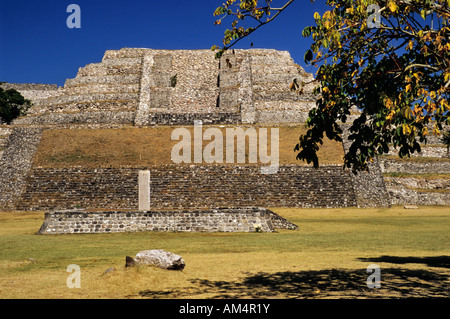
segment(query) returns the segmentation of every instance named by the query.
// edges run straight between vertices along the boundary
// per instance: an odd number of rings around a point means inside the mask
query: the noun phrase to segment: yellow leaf
[[[405,89],[407,91],[405,92],[410,92],[412,89],[411,84],[408,84]]]
[[[412,131],[410,126],[406,124],[404,124],[403,127],[403,134],[406,135],[410,135]]]
[[[440,131],[437,126],[438,125],[434,125],[434,128],[433,133],[436,135],[440,135]]]
[[[391,12],[396,12],[398,11],[398,7],[396,3],[394,2],[396,1],[389,1],[388,6]]]
[[[407,107],[405,107],[402,111],[405,117],[409,120],[412,118],[412,112],[411,108]]]
[[[317,19],[315,20],[320,19],[321,16],[320,15],[318,12],[315,12],[314,15],[314,19]]]
[[[385,99],[385,104],[388,109],[392,109],[394,105],[393,104],[392,100],[391,100],[388,98]]]
[[[436,97],[436,92],[435,91],[431,91],[429,95],[431,97],[429,98],[435,99]]]
[[[386,118],[386,120],[390,121],[393,117],[394,117],[395,113],[394,111],[391,111]]]
[[[450,73],[446,73],[444,76],[444,81],[447,82],[450,80]]]
[[[410,40],[406,48],[408,50],[412,50],[413,48],[414,43],[411,39],[411,42]]]

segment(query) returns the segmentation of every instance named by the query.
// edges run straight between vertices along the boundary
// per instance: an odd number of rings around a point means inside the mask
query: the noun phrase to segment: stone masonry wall
[[[2,83],[0,85],[4,90],[13,89],[17,90],[26,99],[30,100],[34,103],[38,103],[38,101],[49,98],[57,94],[58,90],[58,85],[42,84],[20,83]]]
[[[386,175],[384,178],[387,190],[391,199],[392,204],[397,205],[450,205],[450,179],[447,177],[450,172],[450,161],[430,162],[419,162],[399,161],[394,159],[384,158],[380,161],[382,173]],[[435,178],[433,175],[441,176]]]
[[[103,211],[99,212],[79,211],[58,211],[46,213],[44,222],[37,234],[41,234],[96,233],[133,232],[140,231],[193,232],[273,232],[279,226],[294,229],[298,226],[288,222],[283,225],[271,223],[273,219],[280,217],[268,209],[260,208],[228,208],[224,209],[162,211]]]
[[[352,183],[357,200],[358,207],[387,207],[391,205],[388,192],[386,188],[382,173],[378,159],[375,159],[373,163],[369,163],[369,170],[365,172],[358,172],[356,175],[351,172]],[[349,125],[341,125],[344,134],[342,134],[344,151],[346,151],[350,148],[351,142],[348,138],[349,134]]]
[[[12,131],[13,130],[6,125],[1,126],[0,124],[0,162],[3,155],[4,151],[8,144],[9,137]]]
[[[14,128],[8,138],[8,142],[0,161],[0,208],[5,209],[14,209],[15,205],[15,202],[22,192],[26,184],[26,179],[31,168],[33,157],[38,147],[43,130],[39,128]]]
[[[259,165],[213,165],[209,166],[185,165],[168,165],[155,167],[91,168],[75,168],[55,169],[34,167],[27,180],[27,186],[16,205],[16,210],[46,210],[79,208],[88,209],[138,209],[138,171],[149,169],[151,173],[151,209],[203,209],[213,207],[344,207],[357,205],[351,178],[340,166],[326,166],[316,169],[307,166],[289,165],[280,165],[278,173],[272,174],[261,174]]]

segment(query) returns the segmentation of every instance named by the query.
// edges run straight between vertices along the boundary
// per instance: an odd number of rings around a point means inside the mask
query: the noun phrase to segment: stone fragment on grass
[[[117,270],[113,267],[109,267],[111,268],[106,269],[103,274],[104,275],[109,274],[107,273],[111,273]]]
[[[185,266],[185,262],[182,257],[173,253],[160,249],[155,249],[153,250],[147,250],[137,253],[134,259],[128,256],[126,260],[126,267],[144,265],[154,266],[159,268],[171,270],[183,270]]]

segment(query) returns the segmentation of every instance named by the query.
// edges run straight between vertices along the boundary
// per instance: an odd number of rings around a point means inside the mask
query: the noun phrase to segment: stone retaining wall
[[[13,121],[14,124],[19,125],[50,125],[73,124],[133,124],[134,118],[135,116],[134,111],[97,111],[95,112],[85,112],[63,113],[50,113],[46,114],[21,117]]]
[[[450,172],[450,161],[432,162],[425,163],[415,162],[401,161],[393,159],[385,158],[381,158],[380,163],[381,171],[384,173],[398,173],[421,174],[426,174],[431,173],[442,174]]]
[[[0,159],[0,209],[14,209],[15,205],[15,202],[23,191],[26,185],[26,179],[32,166],[33,158],[39,144],[42,134],[43,129],[39,128],[13,128],[8,138],[7,146],[4,151],[3,155]]]
[[[344,171],[341,166],[323,166],[317,170],[309,166],[291,165],[280,165],[278,172],[274,174],[262,174],[260,165],[166,165],[151,167],[93,168],[67,168],[59,169],[34,167],[27,180],[27,186],[16,205],[16,210],[46,210],[79,208],[90,209],[138,209],[138,176],[140,170],[151,170],[151,209],[203,209],[213,207],[246,207],[250,206],[271,207],[341,207],[356,206],[357,202],[350,173]],[[373,198],[380,197],[378,193],[369,193]]]
[[[431,188],[433,183],[431,183],[424,188],[422,188],[421,182],[426,182],[422,179],[398,178],[386,177],[385,180],[387,189],[390,195],[391,201],[393,205],[450,205],[450,189],[448,185],[448,180],[439,180],[439,185],[435,188]],[[421,186],[418,188],[414,187],[416,186]]]
[[[391,204],[388,191],[387,191],[378,159],[376,159],[368,164],[368,171],[362,171],[355,174],[351,173],[352,183],[357,200],[357,206],[362,208],[375,207],[389,207]],[[350,125],[346,124],[341,126],[343,130],[342,136],[344,151],[347,152],[351,145],[351,141],[347,138],[350,134],[349,129]]]
[[[411,161],[401,161],[384,157],[380,159],[381,170],[385,175],[384,179],[386,187],[393,205],[450,205],[450,180],[444,175],[438,178],[434,177],[430,177],[430,174],[450,174],[450,161],[428,162],[423,163]],[[408,176],[410,174],[414,174],[414,177]],[[394,173],[392,178],[389,173]],[[405,176],[395,176],[399,174]]]
[[[51,234],[109,233],[147,231],[182,232],[271,232],[280,227],[294,229],[298,226],[288,222],[272,224],[272,220],[282,218],[268,209],[260,208],[229,208],[224,209],[164,211],[103,211],[99,212],[79,211],[58,211],[46,213],[44,221],[38,233],[46,235]]]

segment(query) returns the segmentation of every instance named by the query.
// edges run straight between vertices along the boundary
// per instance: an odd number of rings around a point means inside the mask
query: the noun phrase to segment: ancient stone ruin
[[[205,123],[265,123],[304,122],[308,111],[315,103],[315,98],[312,94],[313,76],[294,63],[288,52],[272,50],[235,50],[231,51],[218,60],[210,50],[174,50],[123,49],[116,51],[107,51],[101,63],[90,64],[80,69],[75,79],[68,79],[62,88],[46,90],[47,97],[43,94],[36,94],[37,89],[25,95],[36,103],[26,117],[17,120],[14,124],[77,124],[81,123],[142,125],[163,124],[192,124],[197,118]],[[304,94],[300,95],[290,91],[289,86],[294,79],[305,83]]]
[[[2,84],[6,88],[15,88],[34,103],[26,116],[17,119],[10,125],[0,125],[0,210],[38,210],[48,212],[41,233],[107,232],[137,230],[192,231],[254,231],[257,224],[264,231],[296,227],[263,207],[384,207],[394,204],[449,204],[448,194],[444,192],[424,193],[409,185],[421,181],[389,177],[386,173],[403,171],[449,173],[450,162],[426,163],[403,163],[388,159],[379,159],[371,165],[370,171],[356,175],[335,164],[323,165],[317,170],[303,163],[280,165],[276,174],[262,174],[259,165],[236,164],[232,165],[185,165],[167,164],[148,167],[135,166],[105,167],[70,166],[64,167],[41,167],[33,162],[43,134],[47,130],[88,128],[94,130],[177,125],[192,126],[196,120],[206,125],[292,125],[306,122],[310,108],[315,107],[314,77],[293,61],[288,52],[262,49],[242,50],[231,50],[218,60],[210,50],[161,50],[125,48],[106,52],[101,62],[87,65],[79,69],[75,78],[66,80],[65,86],[22,84]],[[139,172],[148,170],[152,174],[148,186],[151,190],[151,207],[139,208]],[[431,147],[425,148],[422,155],[443,158],[449,157],[437,139]],[[295,80],[303,86],[303,94],[292,92],[289,86]],[[448,190],[448,181],[437,181],[437,186]],[[344,142],[342,146],[345,150],[349,143]]]

